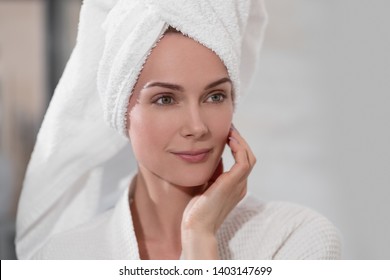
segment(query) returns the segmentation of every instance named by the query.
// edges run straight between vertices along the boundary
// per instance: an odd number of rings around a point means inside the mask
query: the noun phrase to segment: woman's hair
[[[164,34],[173,33],[181,33],[181,34],[183,33],[171,26],[169,26],[165,32]]]

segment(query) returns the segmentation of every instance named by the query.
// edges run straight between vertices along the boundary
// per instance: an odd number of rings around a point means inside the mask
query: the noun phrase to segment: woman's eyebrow
[[[232,82],[230,78],[226,77],[222,78],[216,81],[211,83],[207,86],[206,85],[205,90],[207,90],[217,86],[223,83],[224,83],[228,82],[232,84]]]
[[[144,89],[154,87],[160,87],[167,88],[173,90],[180,91],[184,91],[184,88],[182,86],[174,84],[167,83],[161,82],[150,82],[152,83],[148,83],[142,88]]]
[[[181,86],[176,84],[167,83],[163,82],[149,82],[151,83],[147,83],[143,88],[144,89],[154,87],[161,87],[183,92],[184,90],[185,89]],[[223,83],[228,82],[232,84],[231,78],[225,77],[211,83],[204,88],[206,90],[217,86]]]

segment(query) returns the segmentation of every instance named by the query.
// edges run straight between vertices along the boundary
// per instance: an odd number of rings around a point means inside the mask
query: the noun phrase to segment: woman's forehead
[[[208,82],[213,79],[228,76],[227,69],[221,60],[214,52],[190,38],[185,36],[180,33],[169,33],[164,36],[153,50],[146,61],[143,69],[140,74],[140,80],[144,78],[158,80],[163,79],[168,81],[176,78],[180,80],[192,79],[205,80]]]

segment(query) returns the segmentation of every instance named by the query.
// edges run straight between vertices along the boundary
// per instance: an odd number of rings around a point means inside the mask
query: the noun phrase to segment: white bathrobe
[[[248,194],[244,199],[229,215],[222,225],[217,234],[219,254],[221,259],[248,260],[271,259],[339,259],[341,255],[341,245],[339,232],[327,219],[312,210],[294,204],[283,202],[261,202]],[[113,259],[136,260],[140,259],[138,247],[129,206],[129,201],[134,187],[130,182],[132,178],[126,178],[122,183],[123,192],[115,207],[107,210],[85,223],[74,228],[51,237],[42,249],[32,256],[33,259]]]

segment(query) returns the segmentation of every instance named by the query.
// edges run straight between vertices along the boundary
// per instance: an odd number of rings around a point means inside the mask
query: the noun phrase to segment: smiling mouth
[[[198,163],[206,161],[211,151],[211,149],[204,149],[202,150],[194,151],[174,152],[172,153],[181,159],[187,162],[192,163]]]

